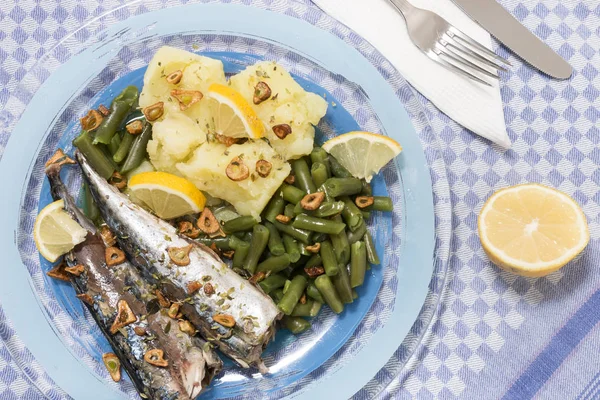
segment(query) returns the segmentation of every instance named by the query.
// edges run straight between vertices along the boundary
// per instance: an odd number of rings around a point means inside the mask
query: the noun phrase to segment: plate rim
[[[374,109],[378,110],[380,106],[373,103],[373,98],[378,105],[390,101],[401,106],[401,103],[387,82],[379,73],[374,66],[355,49],[330,33],[313,26],[302,20],[275,12],[258,8],[228,4],[193,4],[153,11],[133,17],[114,25],[107,29],[108,37],[115,36],[124,25],[141,27],[147,26],[147,22],[154,23],[153,33],[156,34],[161,28],[161,22],[154,18],[160,13],[166,14],[161,16],[164,22],[165,15],[173,13],[184,7],[189,9],[202,7],[202,17],[210,23],[210,17],[219,15],[220,11],[226,7],[230,18],[232,9],[237,7],[243,16],[236,28],[244,27],[246,33],[252,33],[263,39],[270,39],[278,44],[304,56],[330,71],[339,73],[347,79],[354,82],[361,83],[364,90],[368,94]],[[426,174],[425,178],[429,180],[425,197],[431,200],[428,204],[421,204],[426,208],[425,212],[430,220],[428,224],[430,231],[429,237],[419,238],[426,240],[416,244],[427,251],[431,266],[430,271],[426,275],[425,290],[421,290],[422,299],[417,301],[416,314],[413,309],[399,315],[406,318],[408,313],[414,316],[404,334],[399,334],[400,339],[392,345],[384,346],[383,342],[375,352],[376,362],[371,357],[368,369],[374,373],[364,373],[365,365],[354,360],[327,376],[328,383],[327,387],[336,389],[331,390],[322,385],[305,390],[301,390],[299,394],[292,394],[291,397],[307,398],[307,395],[338,396],[342,395],[349,397],[361,388],[363,384],[369,381],[373,375],[383,367],[393,352],[402,341],[418,315],[427,294],[427,288],[434,269],[433,259],[435,244],[434,240],[435,232],[432,186],[428,167],[419,138],[412,125],[411,120],[402,106],[392,114],[382,117],[382,113],[376,112],[383,126],[402,126],[409,131],[408,135],[403,135],[402,142],[405,149],[416,151],[417,162],[403,158],[397,161],[406,169],[415,168],[412,172],[416,173],[419,165],[412,165],[421,161],[420,168],[425,170]],[[6,182],[15,183],[10,187],[21,187],[30,173],[30,168],[26,168],[16,172],[5,167],[16,159],[28,159],[24,157],[18,157],[21,153],[15,150],[36,148],[38,150],[48,132],[49,128],[40,123],[44,118],[35,121],[30,114],[33,109],[39,110],[34,105],[38,103],[44,103],[44,94],[52,86],[53,82],[60,80],[68,65],[74,65],[79,57],[83,57],[88,51],[94,51],[97,44],[74,57],[58,68],[38,90],[23,113],[8,142],[0,166],[0,178],[4,178]],[[6,285],[12,279],[6,279],[0,286],[0,298],[8,316],[11,320],[23,340],[39,362],[58,385],[70,394],[90,392],[91,387],[89,382],[83,383],[83,379],[79,379],[75,382],[63,382],[57,363],[56,353],[51,357],[41,356],[44,352],[44,347],[51,348],[47,343],[48,338],[41,343],[36,343],[35,335],[21,334],[29,330],[23,330],[18,327],[26,325],[26,321],[22,321],[14,307],[24,303],[24,299],[20,297],[17,304],[10,299],[10,294],[16,290],[14,284]],[[311,48],[307,41],[299,37],[295,40],[291,40],[295,45],[290,47],[290,42],[284,43],[279,42],[284,32],[298,28],[312,34],[311,39],[318,39],[321,44],[320,49]],[[33,293],[29,275],[26,270],[22,268],[21,258],[16,249],[11,247],[10,262],[16,254],[16,265],[19,265],[20,271],[16,270],[14,276],[21,280],[20,287],[26,284],[31,298],[27,299],[27,304],[31,304],[31,300],[38,303],[37,296]],[[4,239],[3,243],[15,242],[13,238],[15,225],[14,217],[3,213],[2,217],[3,223],[0,232],[0,237]],[[265,31],[265,27],[248,24],[248,22],[261,20],[252,17],[260,17],[266,14],[273,18],[280,18],[280,26],[276,29],[271,25]],[[21,201],[21,191],[16,196],[16,208],[15,204],[15,194],[3,197],[1,204],[9,209],[19,209]],[[363,79],[364,69],[371,70],[376,74],[366,74],[371,78],[377,78],[365,83]],[[402,288],[412,292],[418,285],[412,285],[407,287],[400,281],[397,292]],[[339,380],[341,370],[346,370],[346,378],[342,378],[343,385],[335,385],[334,381]],[[359,353],[355,357],[365,353],[366,348],[373,346],[373,337],[369,343],[365,344]],[[357,369],[348,364],[360,365],[358,375],[349,369]],[[400,264],[406,257],[406,251],[400,251]],[[347,61],[341,64],[331,61],[331,57]],[[88,370],[89,375],[94,375],[92,381],[99,382],[93,371]],[[15,143],[14,136],[27,139]],[[68,354],[63,355],[75,358],[70,351],[64,349]],[[70,370],[61,363],[61,371]],[[61,357],[61,361],[71,364],[68,359]],[[27,135],[24,131],[29,130],[35,133]],[[42,129],[32,129],[31,125],[40,127]],[[106,390],[107,386],[101,381],[101,386]],[[388,322],[393,322],[393,312]],[[45,114],[51,109],[56,109],[48,106]],[[406,241],[400,245],[406,249]],[[390,329],[392,323],[382,329]],[[62,343],[58,337],[53,337],[62,345]],[[38,304],[37,311],[43,314]],[[199,23],[197,14],[194,22]],[[80,359],[76,359],[77,364],[81,365]],[[334,43],[333,48],[326,43]],[[114,396],[115,391],[111,389],[111,395]],[[71,73],[70,80],[75,81]],[[406,206],[402,213],[407,213]],[[45,333],[53,333],[52,329],[48,326],[51,331]],[[77,76],[89,75],[81,73]],[[32,153],[35,158],[37,151]],[[303,49],[307,51],[301,52],[297,51]],[[97,65],[104,65],[101,61]],[[193,33],[202,33],[200,30]],[[382,347],[388,350],[383,352]],[[64,104],[57,101],[56,104]],[[392,134],[392,137],[400,135]],[[86,392],[80,392],[81,388]],[[343,394],[339,390],[343,388]],[[195,13],[189,12],[190,16]],[[16,226],[19,222],[17,217]],[[23,171],[27,171],[25,176]]]

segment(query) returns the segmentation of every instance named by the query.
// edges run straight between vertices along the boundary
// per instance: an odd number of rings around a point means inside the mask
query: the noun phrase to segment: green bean
[[[285,284],[284,282],[283,293],[285,294],[287,291],[291,283],[291,280],[286,280]]]
[[[294,216],[301,214],[305,214],[321,218],[329,217],[340,214],[343,210],[345,206],[343,202],[332,202],[324,201],[318,209],[313,211],[309,210],[305,210],[299,203],[294,206]]]
[[[387,196],[374,196],[373,201],[374,199],[374,203],[370,206],[366,207],[365,210],[374,211],[378,211],[389,212],[393,211],[393,203],[391,198]]]
[[[335,254],[339,264],[346,265],[350,260],[350,247],[347,235],[345,230],[338,235],[330,235],[330,239],[331,239]],[[338,215],[333,218],[334,221],[342,222],[342,217]]]
[[[267,272],[276,273],[282,271],[287,268],[290,264],[290,258],[288,254],[285,254],[277,256],[272,256],[261,262],[257,267],[257,272]]]
[[[311,328],[311,323],[308,321],[300,317],[291,317],[287,316],[283,318],[283,323],[286,328],[293,334],[299,334],[304,332]]]
[[[213,244],[220,250],[228,251],[232,249],[230,245],[230,238],[219,238],[221,237],[211,239],[211,238],[202,237],[195,240],[203,244],[208,247],[209,247]]]
[[[322,275],[316,278],[315,283],[316,287],[325,301],[335,314],[339,314],[344,310],[344,306],[329,277],[325,275]]]
[[[296,215],[294,211],[295,207],[297,207],[292,204],[287,204],[284,209],[284,215],[290,217],[290,218],[294,218]],[[296,204],[299,205],[300,205],[300,203]]]
[[[313,164],[311,168],[311,173],[312,179],[316,187],[319,187],[329,178],[327,169],[325,165],[319,162]]]
[[[106,155],[100,146],[94,145],[90,132],[83,131],[78,137],[73,140],[73,145],[79,149],[93,169],[101,176],[106,179],[110,178],[116,169],[117,168],[113,160]]]
[[[331,174],[336,177],[341,178],[347,178],[352,177],[351,173],[344,167],[332,156],[329,156],[329,161],[331,169]]]
[[[329,160],[330,158],[326,151],[324,150],[320,147],[314,147],[310,155],[311,160],[313,164],[318,163],[322,164],[326,167],[327,171],[327,174],[330,175],[330,169]],[[319,186],[321,185],[317,185],[317,187]]]
[[[336,276],[331,277],[331,279],[341,300],[345,304],[352,303],[353,301],[351,290],[352,290],[348,271],[346,265],[340,265],[339,272]]]
[[[307,162],[302,158],[294,160],[290,161],[295,178],[295,185],[299,188],[306,193],[312,193],[316,192],[316,188],[315,184],[312,179]]]
[[[360,225],[363,219],[360,209],[356,205],[349,197],[345,196],[340,198],[343,202],[345,206],[344,210],[342,212],[342,216],[344,220],[350,231],[355,231]]]
[[[112,138],[110,142],[107,147],[108,147],[109,152],[113,157],[115,153],[116,154],[121,142],[121,138],[120,134],[116,133]]]
[[[253,275],[255,273],[258,263],[260,257],[267,246],[269,238],[269,230],[263,225],[258,224],[253,227],[253,233],[252,237],[251,246],[247,257],[244,263],[244,268]]]
[[[139,166],[146,157],[147,153],[147,145],[152,136],[152,124],[146,124],[143,129],[142,133],[138,134],[135,138],[132,144],[129,152],[121,168],[121,173],[126,173],[131,171]]]
[[[348,196],[352,195],[357,194],[362,190],[362,184],[360,180],[356,178],[330,178],[323,184],[330,196],[336,198],[342,196]]]
[[[325,302],[321,294],[317,288],[314,282],[314,280],[310,280],[308,285],[306,289],[306,292],[307,296],[318,302],[323,303]]]
[[[306,194],[306,192],[294,186],[289,185],[284,183],[281,187],[281,192],[284,200],[295,205],[302,200],[302,199]]]
[[[285,252],[289,255],[291,263],[295,263],[299,260],[301,256],[299,244],[295,240],[295,239],[285,233],[282,237],[283,243],[285,248]]]
[[[235,250],[233,257],[232,264],[233,268],[242,268],[245,260],[249,252],[250,248],[250,243],[235,236],[231,235],[229,239],[229,244],[232,249]]]
[[[130,85],[125,88],[122,92],[113,99],[113,102],[117,101],[122,101],[131,102],[132,106],[138,107],[139,103],[139,91],[136,86]],[[129,115],[128,113],[123,119]]]
[[[250,216],[241,216],[234,219],[228,221],[223,224],[223,231],[227,234],[231,234],[237,232],[250,230],[258,223],[254,217]]]
[[[325,193],[325,202],[331,203],[336,201],[336,199],[328,193],[326,186],[324,184],[320,186],[317,191]]]
[[[318,209],[313,211],[309,210],[305,210],[299,202],[294,208],[294,215],[296,216],[303,213],[312,216],[320,218],[325,218],[334,216],[339,214],[343,211],[345,206],[343,202],[339,201],[335,202],[324,201]]]
[[[292,280],[287,289],[288,290],[284,290],[284,296],[278,304],[278,307],[283,311],[285,315],[290,315],[297,304],[305,289],[307,285],[307,279],[301,275],[296,275]]]
[[[322,264],[322,260],[320,255],[318,254],[313,254],[306,263],[304,268],[308,269],[314,267],[321,266]]]
[[[250,244],[246,243],[245,245],[235,250],[233,257],[232,263],[232,267],[240,269],[241,268],[243,268],[243,265],[248,254],[250,249]]]
[[[271,292],[284,286],[287,279],[283,276],[279,274],[272,274],[257,284],[259,285],[265,293],[270,294]]]
[[[113,161],[116,163],[121,163],[127,156],[129,152],[133,142],[134,142],[135,136],[128,133],[129,132],[124,132],[123,137],[119,146],[118,150],[113,155]]]
[[[331,217],[337,215],[343,212],[345,206],[343,202],[339,201],[335,202],[326,202],[322,203],[320,207],[312,214],[316,217],[322,217],[320,218]]]
[[[285,248],[281,236],[279,232],[272,223],[266,221],[265,224],[266,228],[269,230],[269,234],[268,247],[271,254],[277,256],[282,256],[285,252]]]
[[[292,224],[294,228],[310,230],[311,231],[330,234],[338,234],[344,230],[345,224],[341,222],[337,222],[330,220],[319,218],[309,216],[305,214],[301,214],[297,216]]]
[[[284,294],[282,289],[277,289],[272,292],[268,294],[272,297],[275,302],[276,303],[280,301],[283,298]]]
[[[300,214],[305,213],[311,212],[312,211],[305,210],[302,206],[300,202],[294,206],[294,217]]]
[[[351,253],[350,276],[350,281],[352,288],[360,286],[364,283],[364,279],[366,270],[367,258],[365,245],[361,240],[351,245]]]
[[[312,232],[301,229],[296,228],[291,225],[287,225],[277,221],[273,222],[273,223],[277,229],[282,233],[286,234],[292,237],[302,243],[306,244],[310,243],[309,242],[310,237]]]
[[[302,243],[299,246],[300,254],[303,256],[309,256],[309,257],[313,255],[314,254],[305,248],[309,245],[307,245]]]
[[[307,300],[305,304],[298,303],[292,312],[291,316],[298,317],[313,317],[317,316],[321,309],[322,303],[315,301],[311,300]]]
[[[372,187],[370,183],[366,182],[366,180],[362,179],[361,181],[362,185],[362,189],[360,193],[361,195],[366,196],[372,196]]]
[[[367,257],[370,264],[378,265],[380,262],[376,249],[375,244],[371,235],[370,232],[367,231],[364,236],[364,240],[366,249]]]
[[[335,255],[331,241],[325,241],[321,243],[320,254],[325,272],[327,276],[333,276],[337,275],[339,271],[338,262]]]
[[[278,215],[283,214],[285,205],[285,200],[281,196],[279,192],[275,192],[277,193],[273,196],[265,208],[263,215],[266,220],[274,224]]]
[[[101,123],[95,132],[94,144],[100,143],[109,144],[111,140],[130,111],[137,100],[139,95],[137,87],[133,86],[128,86],[116,97],[112,101],[109,115],[104,117]]]
[[[352,289],[352,295],[354,300],[356,300],[359,296],[356,290],[354,289]]]
[[[363,220],[358,228],[353,232],[352,231],[347,233],[348,243],[351,245],[362,239],[367,231],[367,227],[364,221],[365,220]]]
[[[370,218],[371,214],[371,212],[370,211],[362,210],[361,209],[361,213],[362,215],[364,220],[368,220]]]
[[[88,184],[84,180],[82,191],[83,209],[84,213],[90,220],[95,221],[99,218],[99,210],[91,194]]]

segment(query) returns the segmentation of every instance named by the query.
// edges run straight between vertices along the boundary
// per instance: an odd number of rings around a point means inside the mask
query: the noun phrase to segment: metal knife
[[[460,8],[476,22],[525,61],[544,73],[558,79],[568,79],[573,73],[572,67],[561,57],[526,28],[495,0],[453,0]]]

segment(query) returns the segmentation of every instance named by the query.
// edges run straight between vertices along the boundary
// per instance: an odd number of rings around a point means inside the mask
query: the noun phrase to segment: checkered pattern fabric
[[[600,6],[594,0],[504,0],[500,2],[518,19],[570,62],[576,72],[569,81],[553,81],[532,69],[501,46],[496,50],[515,66],[502,76],[501,91],[508,132],[514,146],[504,151],[457,125],[420,95],[399,84],[398,95],[406,105],[418,130],[431,166],[436,195],[436,210],[445,210],[441,203],[452,208],[451,218],[438,220],[440,250],[428,300],[410,334],[385,366],[364,389],[357,393],[355,398],[528,398],[537,394],[543,398],[592,398],[598,394],[600,361],[589,353],[598,349],[598,331],[593,320],[578,342],[562,341],[561,333],[572,325],[580,310],[594,300],[600,281],[598,272],[600,204],[600,99]],[[592,240],[585,254],[561,271],[540,279],[525,279],[501,272],[487,261],[476,234],[477,214],[486,199],[498,188],[526,182],[540,182],[571,194],[582,206],[591,226]],[[80,26],[125,2],[106,0],[81,4],[73,0],[38,2],[30,1],[0,3],[0,156],[20,113],[32,95],[21,91],[18,97],[11,95],[32,67],[45,54],[52,53],[46,72],[73,56],[60,41],[84,41],[98,32]],[[0,399],[67,398],[36,363],[0,311]],[[308,20],[360,48],[362,40],[318,11],[306,0],[288,8],[288,14]],[[117,20],[166,6],[161,1],[149,1],[123,7],[111,17]],[[547,349],[571,349],[558,360],[542,358]],[[279,1],[228,1],[267,7]],[[373,52],[368,58],[383,63]],[[539,387],[537,392],[525,391],[526,387]],[[44,80],[43,71],[35,79]],[[445,163],[445,171],[437,168]]]

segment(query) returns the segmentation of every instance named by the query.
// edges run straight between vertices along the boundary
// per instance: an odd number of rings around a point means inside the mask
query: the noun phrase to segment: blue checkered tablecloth
[[[379,398],[548,399],[600,399],[600,228],[600,5],[597,0],[501,0],[502,4],[525,25],[571,63],[576,73],[567,81],[554,81],[537,73],[501,47],[497,51],[510,59],[515,67],[502,75],[501,90],[508,133],[513,144],[510,150],[501,150],[459,126],[421,97],[428,121],[439,140],[447,170],[453,214],[450,261],[444,287],[431,289],[440,293],[441,301],[430,326],[414,325],[412,335],[418,337],[425,328],[424,337],[414,354],[406,361],[401,347],[387,366],[355,397],[367,399],[378,393]],[[582,206],[588,218],[592,239],[584,255],[561,271],[541,279],[527,279],[501,272],[489,263],[480,245],[476,231],[477,214],[486,199],[498,188],[525,182],[538,182],[555,187],[573,196]],[[15,115],[7,105],[11,93],[38,59],[84,23],[123,3],[116,0],[95,0],[82,3],[72,0],[5,0],[0,3],[0,157],[15,122]],[[64,399],[65,395],[42,370],[21,342],[0,308],[0,399]],[[393,359],[407,362],[398,375]],[[141,2],[137,12],[146,12]],[[253,1],[231,1],[246,4]]]

